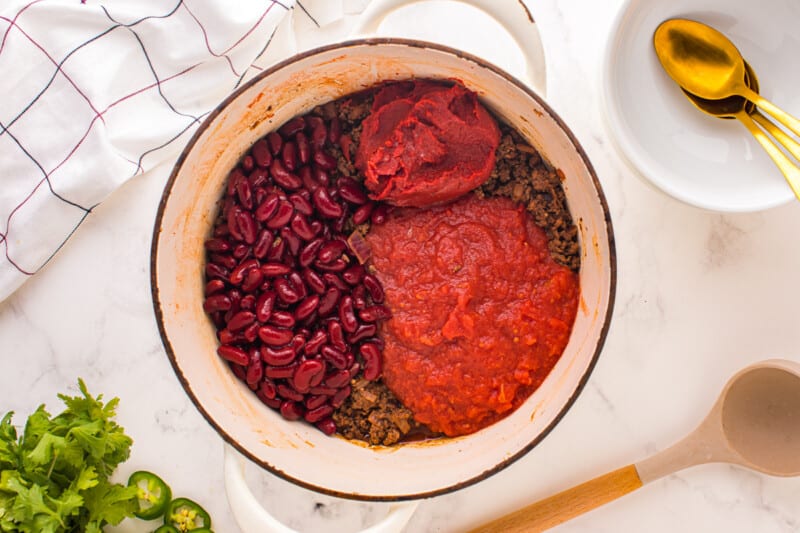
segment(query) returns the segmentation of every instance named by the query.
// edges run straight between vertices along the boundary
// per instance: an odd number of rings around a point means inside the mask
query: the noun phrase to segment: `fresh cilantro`
[[[132,441],[114,420],[118,399],[103,402],[102,395],[91,396],[83,381],[79,380],[80,396],[58,395],[67,408],[53,418],[42,405],[29,417],[20,436],[12,423],[13,412],[7,413],[0,421],[0,532],[55,533],[100,532],[105,525],[115,525],[134,514],[137,509],[136,488],[110,482],[109,477],[120,463],[128,459]]]

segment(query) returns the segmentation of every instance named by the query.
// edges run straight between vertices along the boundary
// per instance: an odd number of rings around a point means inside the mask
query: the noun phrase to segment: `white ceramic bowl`
[[[152,278],[154,302],[162,339],[177,375],[197,407],[223,438],[252,460],[272,472],[308,488],[343,497],[378,500],[412,499],[438,494],[469,485],[505,467],[537,444],[565,413],[585,383],[603,345],[613,306],[615,279],[615,250],[608,210],[597,179],[587,157],[570,131],[548,106],[525,85],[483,61],[448,48],[413,41],[376,39],[353,41],[308,52],[271,68],[229,97],[203,124],[180,158],[166,187],[158,212],[153,244]],[[481,431],[465,437],[407,444],[389,448],[370,448],[339,438],[332,438],[303,423],[289,422],[262,404],[215,353],[217,343],[213,326],[202,310],[204,241],[209,235],[228,172],[253,142],[294,116],[325,102],[386,80],[414,78],[457,79],[480,95],[485,104],[514,126],[566,176],[564,187],[570,208],[580,232],[582,254],[580,303],[571,338],[562,358],[540,388],[512,415]]]
[[[746,0],[629,0],[619,13],[612,28],[605,54],[603,73],[603,93],[608,129],[624,156],[649,181],[668,194],[687,203],[712,210],[736,212],[761,210],[789,202],[794,196],[779,170],[741,123],[735,120],[723,120],[703,114],[690,103],[661,67],[652,46],[652,34],[663,20],[676,17],[692,19],[711,25],[729,37],[758,74],[762,95],[794,116],[800,116],[800,55],[800,33],[796,30],[800,19],[800,3],[796,0],[763,0],[757,3]]]

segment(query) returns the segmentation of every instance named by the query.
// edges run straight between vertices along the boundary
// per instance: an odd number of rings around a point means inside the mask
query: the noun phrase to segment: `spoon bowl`
[[[728,381],[708,415],[696,430],[674,445],[653,456],[598,477],[498,519],[475,530],[486,533],[542,531],[589,511],[635,490],[650,482],[688,467],[707,463],[724,462],[740,465],[769,475],[787,477],[800,475],[800,364],[792,361],[774,359],[755,364],[740,371]]]

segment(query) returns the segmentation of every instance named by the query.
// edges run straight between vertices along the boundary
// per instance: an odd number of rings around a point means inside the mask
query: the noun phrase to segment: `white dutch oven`
[[[506,467],[531,449],[551,430],[578,395],[599,355],[609,325],[615,290],[615,250],[608,210],[595,172],[573,134],[538,94],[519,81],[482,60],[442,46],[400,39],[368,39],[351,41],[303,53],[262,73],[223,102],[199,129],[179,159],[165,189],[158,211],[152,249],[152,290],[159,327],[167,353],[184,388],[206,419],[231,446],[268,471],[312,490],[353,499],[400,502],[446,493],[473,484]],[[284,420],[279,414],[263,405],[216,354],[217,342],[213,326],[202,310],[204,279],[204,241],[209,235],[227,174],[253,142],[291,118],[323,103],[387,80],[412,78],[456,79],[475,92],[490,109],[521,132],[565,177],[564,190],[579,232],[582,254],[580,275],[581,295],[572,335],[562,358],[542,385],[514,414],[470,436],[404,444],[390,448],[370,448],[340,438],[328,437],[309,425]],[[244,531],[286,530],[260,508],[244,483],[237,457],[230,453],[226,459],[226,482],[233,510]],[[398,505],[381,526],[385,530],[399,530],[413,511],[413,505]],[[529,74],[536,74],[534,61],[528,63]],[[533,75],[534,84],[543,83],[542,75]],[[366,21],[375,21],[375,12]]]

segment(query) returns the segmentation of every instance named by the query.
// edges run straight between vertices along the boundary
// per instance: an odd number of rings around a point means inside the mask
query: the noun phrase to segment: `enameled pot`
[[[615,281],[615,254],[612,228],[601,186],[585,153],[565,124],[531,88],[490,64],[456,50],[417,41],[393,39],[368,39],[351,41],[306,52],[269,69],[233,94],[204,122],[179,159],[165,189],[158,212],[152,248],[152,289],[158,324],[168,356],[181,383],[201,413],[229,444],[268,471],[312,490],[341,497],[378,501],[410,500],[446,493],[480,481],[514,462],[541,441],[566,412],[586,382],[602,348],[613,308]],[[216,354],[217,341],[214,328],[202,309],[204,278],[204,240],[208,238],[228,172],[253,142],[294,116],[306,112],[317,105],[388,80],[411,78],[455,79],[477,93],[487,107],[523,134],[565,178],[563,185],[578,230],[582,252],[580,275],[581,295],[573,331],[563,356],[539,389],[514,413],[489,427],[469,436],[408,443],[389,448],[369,447],[337,437],[329,437],[307,424],[287,421],[259,401]]]

